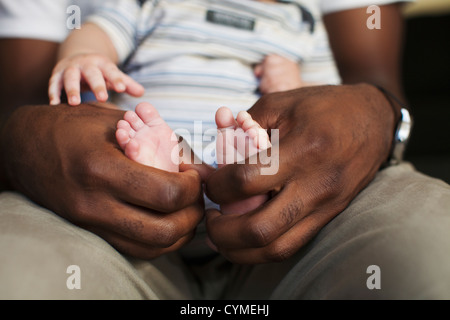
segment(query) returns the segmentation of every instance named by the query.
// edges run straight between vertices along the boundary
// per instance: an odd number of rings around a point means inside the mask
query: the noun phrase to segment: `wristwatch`
[[[391,99],[401,106],[400,113],[400,118],[398,121],[397,126],[395,131],[390,154],[388,159],[383,166],[384,167],[391,165],[396,165],[402,162],[408,141],[409,141],[411,135],[413,124],[413,119],[408,107],[401,102],[396,96],[382,87],[377,85],[375,85],[388,99],[395,113],[397,113],[397,109],[393,105]]]
[[[402,107],[400,111],[401,112],[401,116],[399,121],[397,127],[394,137],[393,143],[390,156],[388,160],[390,165],[395,165],[400,163],[403,159],[404,153],[411,134],[413,122],[411,115],[407,108]]]

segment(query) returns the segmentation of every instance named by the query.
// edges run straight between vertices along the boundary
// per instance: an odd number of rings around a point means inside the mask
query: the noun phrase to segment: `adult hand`
[[[181,166],[179,173],[171,173],[142,165],[127,158],[120,149],[114,138],[117,121],[123,117],[123,111],[96,105],[83,104],[76,108],[71,108],[66,105],[50,106],[28,106],[17,109],[9,119],[2,134],[1,143],[3,169],[8,175],[9,181],[14,188],[31,199],[72,222],[101,236],[119,250],[132,256],[148,259],[178,249],[191,239],[198,224],[204,213],[200,173]]]
[[[208,210],[206,222],[209,238],[221,253],[231,261],[239,263],[259,263],[283,260],[291,256],[303,246],[326,224],[347,207],[351,200],[371,181],[381,165],[388,157],[394,130],[394,114],[388,101],[375,87],[365,84],[353,85],[308,87],[286,92],[267,95],[261,98],[249,111],[254,119],[264,128],[279,129],[279,171],[272,175],[260,175],[260,169],[265,166],[258,164],[228,164],[210,175],[206,184],[207,195],[214,201],[220,204],[229,203],[260,194],[272,193],[272,198],[262,206],[246,214],[240,215],[231,214],[223,215],[218,210]]]

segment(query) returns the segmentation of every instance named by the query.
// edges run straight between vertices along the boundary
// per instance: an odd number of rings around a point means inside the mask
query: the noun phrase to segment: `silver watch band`
[[[385,96],[391,104],[393,109],[394,113],[397,113],[392,101],[396,103],[401,107],[400,112],[400,118],[398,121],[392,144],[391,151],[389,157],[387,161],[382,167],[399,164],[403,159],[405,150],[410,137],[413,125],[413,119],[408,109],[397,97],[387,90],[380,86],[375,85]]]
[[[389,164],[394,165],[399,164],[403,160],[405,149],[411,133],[413,123],[411,115],[407,108],[401,108],[401,116],[395,133],[392,150],[389,159]]]

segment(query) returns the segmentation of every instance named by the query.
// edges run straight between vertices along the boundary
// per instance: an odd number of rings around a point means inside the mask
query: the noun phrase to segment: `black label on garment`
[[[232,27],[245,30],[253,31],[255,26],[255,20],[247,17],[239,16],[233,13],[222,12],[210,10],[208,10],[206,14],[206,21],[216,24]]]

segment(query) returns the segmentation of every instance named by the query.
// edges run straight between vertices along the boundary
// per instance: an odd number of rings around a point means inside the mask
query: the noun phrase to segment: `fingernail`
[[[124,84],[122,83],[118,83],[116,86],[116,90],[119,91],[124,91],[126,88]]]
[[[108,97],[106,92],[102,91],[98,93],[97,96],[98,100],[105,101],[106,101]]]
[[[79,96],[75,95],[71,95],[69,100],[69,104],[73,105],[77,105],[81,103],[80,98]]]

